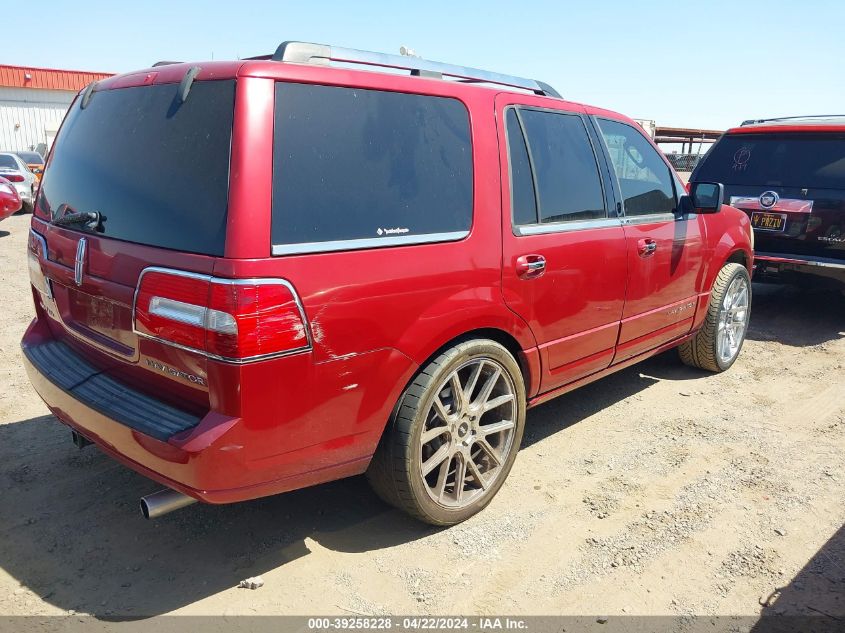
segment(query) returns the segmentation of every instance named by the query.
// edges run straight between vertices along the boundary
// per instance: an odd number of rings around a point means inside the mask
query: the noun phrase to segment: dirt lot
[[[32,313],[24,253],[29,215],[16,215],[0,226],[0,614],[92,613],[102,616],[166,614],[338,613],[687,614],[827,613],[845,617],[845,298],[835,293],[801,293],[790,289],[756,286],[751,331],[741,358],[730,372],[715,377],[681,366],[670,352],[530,411],[524,445],[505,487],[487,510],[459,527],[443,530],[422,526],[380,503],[359,478],[235,506],[212,507],[196,505],[150,523],[139,517],[136,500],[159,486],[109,460],[92,447],[80,452],[70,442],[70,432],[52,417],[30,387],[19,361],[19,339]],[[241,579],[261,574],[266,585],[254,591],[234,588]]]

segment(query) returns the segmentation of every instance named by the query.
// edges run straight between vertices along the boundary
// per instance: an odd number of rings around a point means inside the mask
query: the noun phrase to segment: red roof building
[[[77,92],[93,81],[98,81],[110,77],[113,73],[107,73],[80,71],[52,69],[5,65],[0,65],[0,87],[40,89],[70,91]]]
[[[34,150],[46,153],[69,106],[78,92],[92,82],[111,77],[111,73],[90,72],[6,65],[0,65],[0,151],[11,151]]]

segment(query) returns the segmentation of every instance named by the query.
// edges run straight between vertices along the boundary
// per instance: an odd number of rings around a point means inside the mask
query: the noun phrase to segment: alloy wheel
[[[447,508],[462,508],[474,502],[488,490],[500,474],[514,446],[515,419],[517,408],[514,384],[508,372],[496,361],[489,358],[474,358],[455,369],[443,382],[435,393],[420,436],[419,449],[419,465],[426,490],[433,501]]]
[[[738,275],[730,284],[725,294],[719,314],[716,345],[719,358],[722,363],[730,363],[738,352],[743,342],[748,322],[750,290],[747,278]]]

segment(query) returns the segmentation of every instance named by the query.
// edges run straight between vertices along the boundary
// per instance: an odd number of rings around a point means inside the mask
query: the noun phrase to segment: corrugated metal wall
[[[108,73],[102,73],[79,71],[0,65],[0,86],[9,87],[17,87],[31,89],[44,89],[64,91],[79,91],[93,81],[99,81],[112,75]]]
[[[47,130],[57,130],[76,92],[72,91],[0,87],[0,151],[17,151],[33,149],[47,142]]]

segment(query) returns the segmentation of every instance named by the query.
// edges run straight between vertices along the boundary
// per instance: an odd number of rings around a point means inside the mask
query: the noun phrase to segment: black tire
[[[501,488],[516,458],[524,430],[526,402],[524,381],[519,366],[513,356],[501,345],[491,340],[477,339],[462,342],[447,350],[426,365],[404,392],[383,435],[367,472],[367,477],[373,489],[383,500],[420,520],[433,525],[444,526],[460,523],[483,509]],[[445,507],[431,497],[422,469],[421,435],[430,417],[435,396],[443,393],[444,384],[455,371],[482,360],[489,362],[481,367],[495,367],[503,370],[501,375],[513,389],[513,430],[508,451],[488,488],[474,490],[475,496],[463,507]],[[447,477],[452,462],[446,464]],[[478,424],[485,414],[478,416]],[[454,440],[450,433],[448,443]],[[470,396],[475,392],[470,388]]]
[[[690,366],[714,372],[723,372],[730,368],[738,357],[744,343],[751,306],[751,286],[749,273],[745,267],[736,263],[729,263],[724,265],[717,276],[712,289],[706,316],[700,330],[690,339],[678,347],[679,354],[683,363]],[[748,306],[745,321],[745,325],[738,348],[731,358],[723,360],[718,351],[718,330],[720,314],[726,293],[731,286],[738,277],[742,278],[747,285],[748,297]]]

